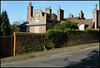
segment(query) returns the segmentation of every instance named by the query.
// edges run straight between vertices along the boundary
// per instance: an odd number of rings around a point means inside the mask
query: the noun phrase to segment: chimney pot
[[[96,3],[95,8],[97,11],[97,5]]]
[[[29,5],[30,6],[33,4],[30,2]]]

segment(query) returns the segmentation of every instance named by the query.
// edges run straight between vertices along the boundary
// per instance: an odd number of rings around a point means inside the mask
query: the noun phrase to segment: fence
[[[13,55],[13,50],[14,40],[14,36],[2,36],[0,37],[1,41],[1,58],[6,57],[12,55]]]

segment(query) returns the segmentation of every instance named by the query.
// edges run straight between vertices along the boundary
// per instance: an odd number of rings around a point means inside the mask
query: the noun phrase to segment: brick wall
[[[45,33],[46,31],[46,25],[42,26],[30,26],[30,27],[29,31],[33,33],[35,33],[35,28],[39,27],[37,28],[39,28],[39,33]]]

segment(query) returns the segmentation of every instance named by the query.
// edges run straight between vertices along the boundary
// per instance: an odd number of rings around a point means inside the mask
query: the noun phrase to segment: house
[[[23,32],[27,32],[40,33],[45,33],[48,29],[48,25],[55,25],[58,21],[59,20],[63,18],[63,16],[64,12],[59,12],[62,11],[63,11],[63,10],[59,8],[58,11],[58,15],[60,16],[55,15],[57,14],[52,13],[52,11],[51,7],[45,9],[45,12],[42,12],[42,10],[38,9],[35,11],[34,16],[33,18],[33,7],[31,3],[30,3],[28,7],[27,8],[27,21],[25,22],[18,27],[20,27],[20,31]],[[58,16],[59,18],[60,19],[57,18]]]
[[[27,21],[20,25],[19,28],[20,26],[20,31],[23,32],[27,32],[40,33],[44,33],[49,29],[48,26],[49,25],[54,25],[59,22],[62,23],[67,20],[69,20],[73,22],[77,22],[79,27],[79,30],[84,30],[87,26],[89,28],[93,28],[97,29],[98,27],[98,17],[99,19],[98,15],[100,15],[97,13],[100,13],[97,9],[97,4],[95,5],[95,9],[93,11],[93,19],[88,19],[84,18],[84,14],[82,10],[80,11],[79,16],[80,17],[74,17],[74,15],[70,13],[69,12],[69,17],[68,18],[64,18],[64,9],[63,11],[59,5],[59,9],[57,11],[57,15],[53,13],[52,14],[52,10],[51,7],[45,9],[45,12],[42,12],[42,10],[38,9],[35,11],[34,16],[33,18],[33,10],[34,10],[32,5],[31,2],[27,8]]]
[[[64,18],[64,20],[60,22],[62,23],[67,20],[69,20],[73,22],[77,22],[79,27],[79,30],[84,30],[87,26],[89,28],[93,28],[97,29],[98,27],[98,22],[99,16],[98,16],[100,12],[97,10],[97,5],[96,3],[95,8],[93,11],[93,19],[88,19],[84,18],[84,14],[82,10],[80,11],[79,16],[80,17],[74,17],[74,15],[70,13],[69,12],[69,17],[68,18]]]

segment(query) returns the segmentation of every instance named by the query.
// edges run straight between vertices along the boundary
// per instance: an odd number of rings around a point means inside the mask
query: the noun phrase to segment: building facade
[[[97,8],[97,4],[95,5],[95,9],[93,11],[93,19],[86,19],[84,18],[84,14],[82,10],[80,11],[79,16],[80,17],[74,17],[74,15],[70,13],[69,12],[69,17],[68,18],[64,18],[64,9],[63,11],[59,5],[59,9],[57,11],[57,15],[53,13],[52,14],[52,10],[50,6],[48,9],[47,7],[43,13],[42,10],[38,9],[35,11],[34,16],[33,18],[33,10],[34,10],[32,5],[31,2],[27,8],[27,21],[19,26],[20,27],[20,31],[22,32],[26,32],[41,33],[45,33],[48,29],[48,27],[46,26],[50,25],[54,25],[59,22],[62,23],[67,20],[69,20],[73,22],[77,22],[79,26],[80,31],[81,30],[83,30],[87,27],[86,26],[89,28],[93,28],[97,29],[98,27],[98,13],[100,13],[100,12],[98,12]]]
[[[33,17],[33,11],[34,10],[33,7],[31,3],[29,4],[29,6],[27,7],[27,21],[19,26],[20,27],[20,30],[21,32],[45,33],[48,30],[48,27],[47,27],[48,25],[55,25],[59,21],[57,20],[58,17],[60,18],[61,17],[63,18],[62,15],[60,13],[63,13],[61,12],[61,9],[59,9],[60,11],[59,11],[60,12],[58,15],[60,15],[58,16],[56,14],[52,13],[52,10],[51,7],[45,9],[45,12],[42,12],[42,10],[38,9],[35,11],[35,13],[34,13],[34,17]],[[59,16],[60,16],[60,17]]]

